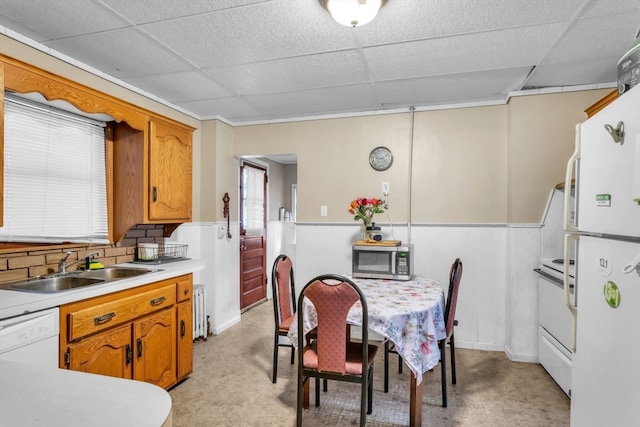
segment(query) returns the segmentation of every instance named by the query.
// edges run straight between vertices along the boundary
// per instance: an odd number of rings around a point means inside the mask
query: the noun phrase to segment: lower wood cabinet
[[[114,293],[61,306],[60,357],[60,367],[80,371],[145,381],[167,389],[193,372],[192,312],[192,275],[190,274]]]

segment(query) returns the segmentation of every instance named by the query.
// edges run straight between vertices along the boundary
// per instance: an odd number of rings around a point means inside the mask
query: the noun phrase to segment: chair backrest
[[[445,315],[447,339],[452,335],[455,319],[455,314],[459,287],[463,270],[463,265],[459,258],[456,258],[450,269],[448,295],[446,303],[444,317]]]
[[[349,311],[355,303],[359,301],[362,307],[363,321],[362,329],[363,355],[363,363],[362,372],[366,372],[366,363],[368,359],[368,316],[366,300],[360,289],[351,280],[339,275],[328,274],[319,276],[313,279],[303,288],[298,303],[298,312],[301,313],[305,297],[315,306],[317,317],[317,340],[318,372],[333,372],[345,375],[346,369],[346,350],[348,333],[347,316]],[[298,331],[302,330],[302,316],[298,316]],[[299,348],[303,348],[304,338],[299,333]]]
[[[293,269],[291,258],[282,254],[275,259],[272,270],[272,284],[274,311],[276,326],[277,327],[286,319],[292,317],[296,310],[295,297],[295,287]]]

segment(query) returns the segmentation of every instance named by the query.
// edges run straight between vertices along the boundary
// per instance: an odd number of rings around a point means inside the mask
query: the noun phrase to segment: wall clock
[[[372,150],[369,156],[369,162],[372,168],[378,171],[383,171],[389,169],[393,162],[393,156],[391,152],[388,148],[383,146],[379,146]]]

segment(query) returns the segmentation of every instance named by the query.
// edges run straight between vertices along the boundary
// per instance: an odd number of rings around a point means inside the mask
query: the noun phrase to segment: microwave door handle
[[[397,275],[397,251],[392,251],[391,254],[391,274],[395,275],[396,273]]]

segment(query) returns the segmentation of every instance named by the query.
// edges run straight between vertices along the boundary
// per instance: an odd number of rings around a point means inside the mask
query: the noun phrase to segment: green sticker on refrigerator
[[[596,206],[601,206],[610,207],[611,205],[611,195],[609,194],[596,194]]]
[[[607,281],[604,286],[604,295],[606,303],[612,308],[618,308],[620,304],[621,296],[618,288],[616,284],[611,281]]]

